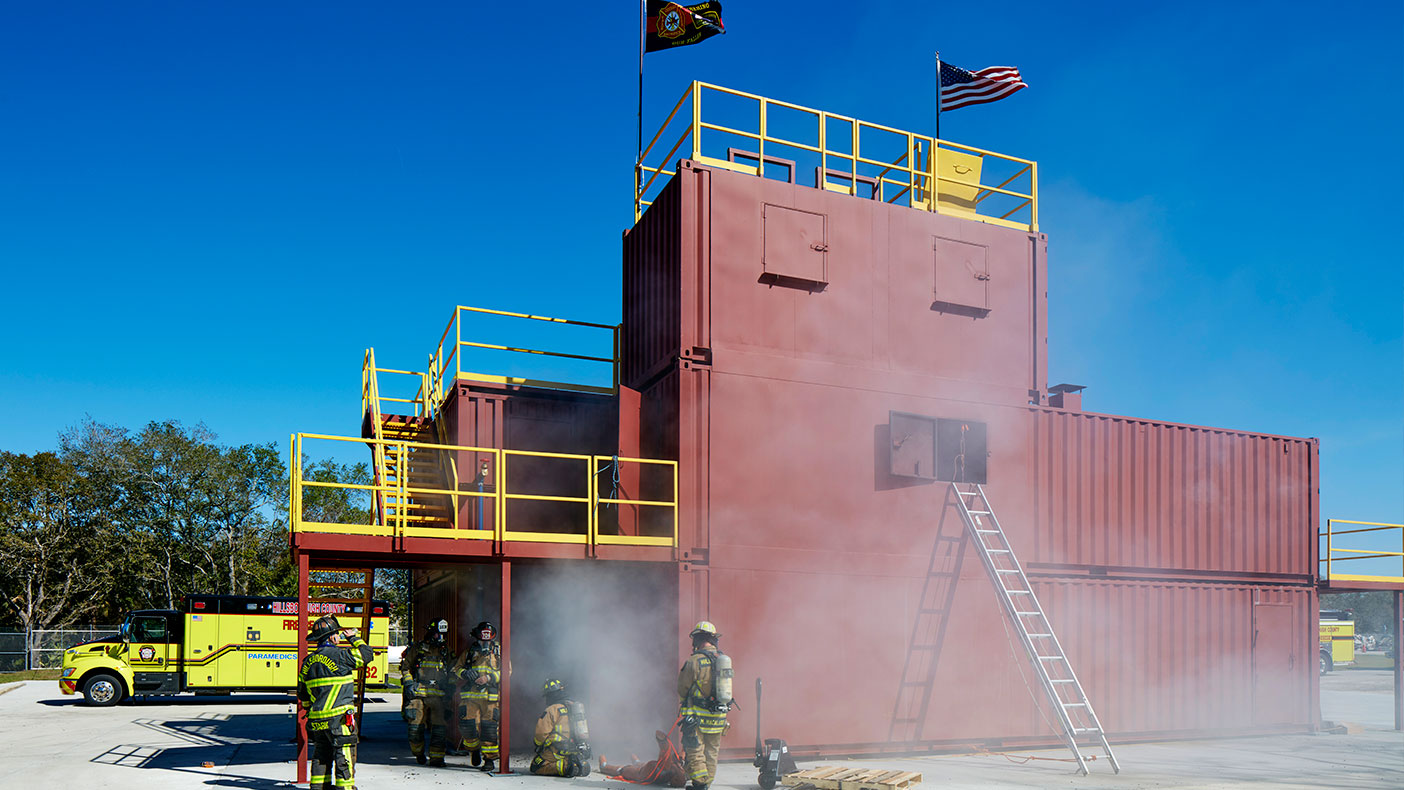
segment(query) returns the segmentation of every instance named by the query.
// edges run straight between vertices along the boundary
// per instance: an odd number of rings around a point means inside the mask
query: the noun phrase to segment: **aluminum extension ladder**
[[[952,483],[959,509],[1008,615],[1020,637],[1045,691],[1058,715],[1065,741],[1074,754],[1081,774],[1088,774],[1088,764],[1077,746],[1079,740],[1102,747],[1114,772],[1119,774],[1119,766],[1098,719],[1026,577],[980,485]]]

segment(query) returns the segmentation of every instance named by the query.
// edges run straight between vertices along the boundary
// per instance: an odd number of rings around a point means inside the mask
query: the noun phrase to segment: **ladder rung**
[[[1050,683],[1057,684],[1065,684],[1075,682],[1071,679],[1054,679],[1049,681]]]
[[[991,511],[981,511],[974,510],[970,511],[967,511],[973,515],[991,515]]]
[[[976,529],[976,532],[982,534],[996,534],[999,532],[998,530]]]
[[[1099,728],[1073,728],[1072,732],[1100,732]]]
[[[993,554],[997,553],[1002,554],[1007,554],[1012,553],[1006,549],[987,549],[987,552]]]
[[[1015,594],[1031,594],[1031,591],[1027,590],[1006,590],[1007,593],[1012,595]]]
[[[1038,656],[1037,658],[1042,661],[1053,661],[1066,660],[1061,656]]]
[[[1065,708],[1080,707],[1087,707],[1087,703],[1083,702],[1077,703],[1066,703],[1061,706]]]
[[[957,491],[963,496],[974,496],[978,494],[978,491],[965,492],[961,492]]]
[[[995,569],[996,574],[1006,574],[1016,573],[1020,572],[1016,569]]]
[[[1036,611],[1016,611],[1015,614],[1019,616],[1040,616],[1042,612]]]
[[[1033,633],[1028,635],[1031,638],[1051,638],[1053,635],[1050,633]]]

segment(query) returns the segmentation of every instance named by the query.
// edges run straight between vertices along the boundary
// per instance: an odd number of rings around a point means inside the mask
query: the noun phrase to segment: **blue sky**
[[[613,323],[620,314],[619,235],[632,221],[629,186],[635,141],[637,5],[311,2],[11,3],[0,18],[0,258],[6,294],[0,325],[0,447],[25,453],[53,447],[57,432],[85,417],[137,427],[151,419],[203,420],[227,442],[284,441],[291,431],[355,432],[361,352],[373,344],[382,365],[419,368],[456,302]],[[1008,100],[945,115],[942,137],[1040,161],[1042,229],[1050,235],[1050,382],[1085,383],[1089,410],[1322,439],[1322,516],[1404,522],[1404,268],[1398,248],[1404,163],[1398,140],[1404,96],[1398,4],[1368,4],[1323,17],[1318,3],[1003,3],[998,6],[882,2],[730,3],[725,5],[729,34],[692,48],[649,55],[645,127],[654,127],[693,77],[926,134],[932,128],[933,49],[958,66],[1019,65],[1030,87]]]

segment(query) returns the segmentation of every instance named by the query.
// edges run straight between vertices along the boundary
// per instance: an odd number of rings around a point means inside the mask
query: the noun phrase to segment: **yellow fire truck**
[[[1324,674],[1339,666],[1349,666],[1355,663],[1354,643],[1355,633],[1355,625],[1350,612],[1342,610],[1321,610],[1319,621],[1319,639],[1321,655],[1320,672]]]
[[[296,689],[299,604],[296,599],[208,595],[187,596],[182,610],[139,610],[128,614],[117,636],[91,641],[64,651],[60,689],[65,696],[81,692],[91,706],[111,706],[128,696],[245,691],[280,692]],[[389,604],[373,601],[368,639],[375,657],[366,669],[366,687],[383,689],[386,684]],[[359,631],[363,616],[363,604],[312,603],[309,610],[309,621],[324,614],[335,614],[344,627]]]

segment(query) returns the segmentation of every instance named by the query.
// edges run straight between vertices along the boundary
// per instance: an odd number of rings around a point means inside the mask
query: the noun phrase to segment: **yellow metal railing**
[[[430,355],[427,378],[431,407],[430,416],[434,416],[446,393],[446,383],[461,378],[523,386],[612,395],[618,391],[618,372],[619,326],[458,305],[437,345]],[[465,313],[469,313],[578,327],[610,333],[610,357],[464,340],[462,318]],[[611,366],[609,387],[559,381],[474,372],[464,369],[463,359],[466,349],[479,349],[542,356]]]
[[[801,159],[815,167],[814,187],[927,210],[1030,231],[1038,231],[1037,166],[1035,162],[705,83],[693,81],[636,162],[634,205],[636,222],[657,196],[680,155],[709,166],[765,177],[767,170],[785,169],[789,181],[796,182]],[[756,150],[741,150],[725,144],[729,141],[744,141]]]
[[[1366,581],[1404,584],[1404,524],[1396,524],[1335,519],[1328,519],[1324,537],[1326,542],[1325,555],[1320,561],[1326,565],[1325,578],[1332,581]],[[1341,536],[1395,531],[1399,532],[1401,551],[1373,549],[1342,548],[1336,545],[1336,539]],[[1399,575],[1379,574],[1355,574],[1335,573],[1334,563],[1372,559],[1385,560],[1391,558],[1399,558]],[[1362,528],[1338,530],[1335,525],[1351,525]]]
[[[363,361],[362,382],[362,400],[361,415],[372,414],[377,418],[374,424],[379,425],[379,417],[390,409],[398,410],[407,407],[413,417],[427,416],[430,410],[429,397],[429,376],[423,372],[376,367],[374,348],[366,350]],[[410,378],[415,389],[413,397],[401,397],[385,396],[381,394],[380,379],[382,375],[400,377],[397,381],[403,382],[405,377]],[[395,389],[401,393],[410,391],[401,386]],[[404,407],[394,406],[387,408],[387,404],[404,404]]]
[[[299,433],[292,436],[290,475],[290,523],[292,531],[395,537],[438,537],[461,539],[579,544],[675,547],[677,543],[677,462],[669,460],[515,450]],[[307,480],[303,468],[304,442],[315,441],[370,444],[394,471],[394,479],[378,474],[370,484]],[[599,487],[600,472],[626,464],[663,470],[671,486],[671,496],[656,498],[602,496]],[[454,479],[441,488],[410,485],[408,471],[411,452],[447,454],[452,459],[464,454],[476,458],[470,467],[484,471],[475,481],[458,481],[455,466]],[[309,520],[306,515],[308,492],[316,489],[366,493],[372,501],[370,524]],[[549,494],[515,489],[511,460],[530,458],[579,465],[579,471],[557,477],[551,482],[567,482],[577,474],[574,494]],[[661,508],[665,515],[669,534],[605,534],[600,529],[601,507]],[[550,519],[554,526],[565,522],[569,530],[517,529],[509,521],[509,504],[513,502],[564,503],[570,510],[579,509],[579,518]],[[436,497],[447,502],[449,515],[433,524],[417,518],[414,507]],[[482,504],[480,517],[460,505],[477,501]],[[540,468],[522,476],[532,483],[540,480]],[[636,532],[643,533],[645,518],[634,520]],[[481,479],[497,481],[479,486]]]

